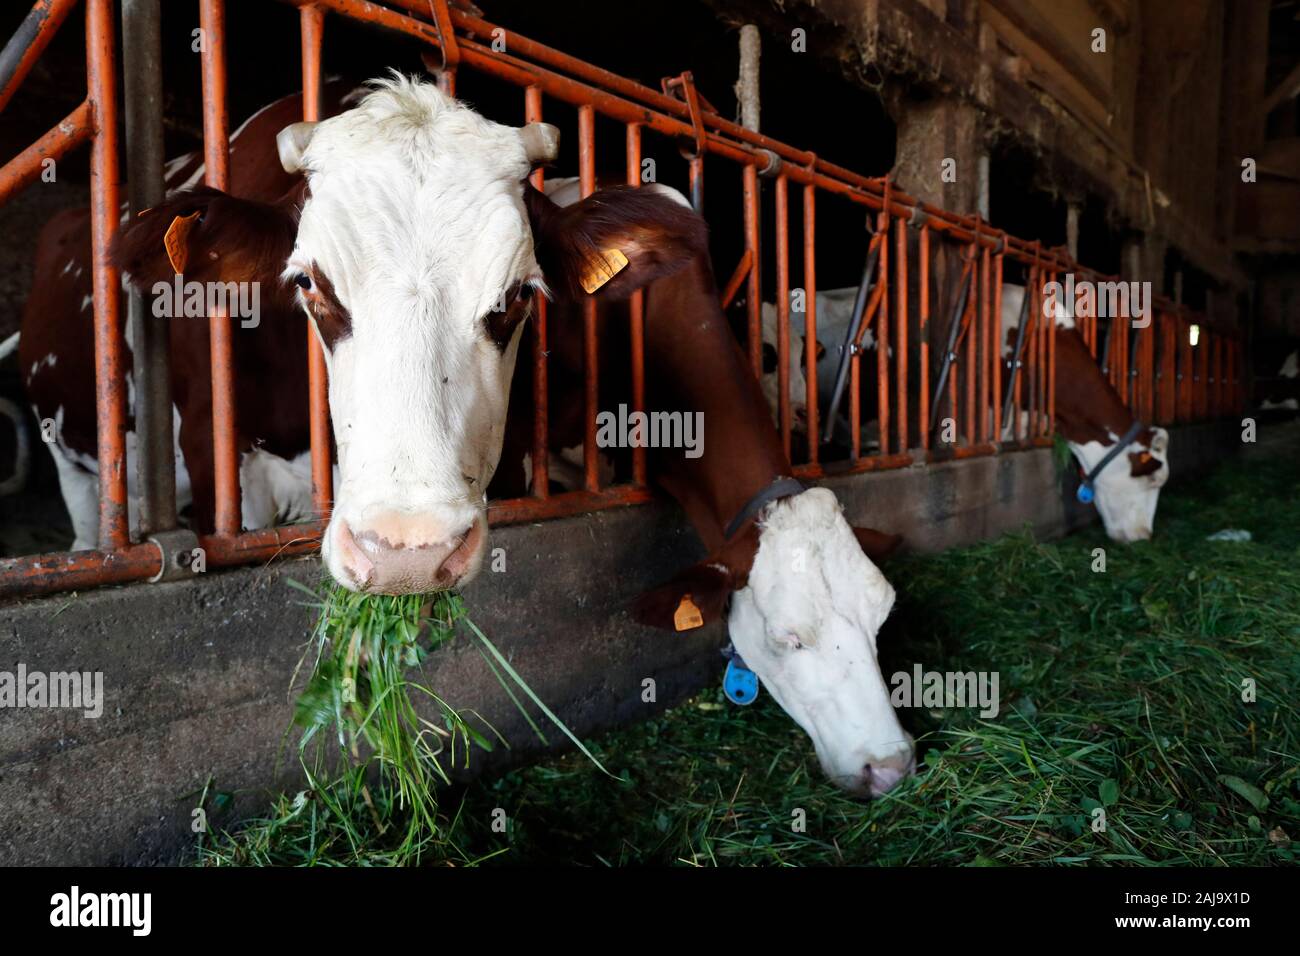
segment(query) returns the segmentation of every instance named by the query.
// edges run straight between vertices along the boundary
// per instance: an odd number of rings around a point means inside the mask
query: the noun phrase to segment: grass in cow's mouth
[[[466,843],[481,852],[508,848],[494,863],[815,865],[849,863],[974,866],[1015,864],[1248,865],[1300,863],[1300,705],[1300,456],[1242,461],[1161,497],[1157,538],[1135,546],[1113,545],[1097,528],[1048,544],[1021,533],[945,554],[908,558],[888,566],[900,602],[881,640],[886,675],[924,665],[926,670],[999,671],[1002,712],[988,721],[969,710],[905,710],[902,721],[918,737],[919,773],[882,800],[864,805],[827,785],[805,736],[766,694],[754,707],[735,708],[714,688],[653,720],[604,737],[594,749],[623,783],[612,783],[569,756],[471,785],[464,802],[466,820],[482,819],[488,807],[505,807],[512,827],[508,844],[484,832]],[[1250,543],[1206,542],[1206,535],[1227,527],[1250,529]],[[1094,548],[1106,549],[1106,573],[1092,572]],[[1242,681],[1255,681],[1257,702],[1242,701]],[[807,820],[802,833],[793,826],[801,809]]]
[[[586,749],[532,691],[467,615],[461,598],[456,592],[392,597],[357,594],[329,582],[317,592],[297,582],[289,582],[310,596],[321,617],[299,669],[310,662],[310,675],[294,706],[294,723],[301,732],[297,747],[308,789],[276,798],[271,814],[238,830],[199,840],[199,861],[211,865],[397,865],[417,863],[471,864],[479,861],[456,844],[456,820],[439,811],[439,788],[452,782],[448,770],[468,766],[474,745],[490,751],[495,744],[419,679],[421,663],[465,627],[478,643],[485,661],[527,718],[522,696],[530,700],[585,753]]]

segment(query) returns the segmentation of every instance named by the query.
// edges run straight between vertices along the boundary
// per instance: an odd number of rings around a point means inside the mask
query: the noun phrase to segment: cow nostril
[[[871,796],[878,797],[890,791],[910,775],[914,769],[914,759],[910,753],[896,758],[886,758],[873,764],[865,764],[863,770],[863,778],[867,785]]]

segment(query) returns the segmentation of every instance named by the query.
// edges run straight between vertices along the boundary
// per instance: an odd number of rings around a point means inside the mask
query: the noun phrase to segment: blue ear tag
[[[723,686],[726,697],[733,703],[739,705],[749,705],[757,698],[759,690],[759,683],[757,675],[746,667],[734,656],[728,663],[724,677]]]
[[[1091,485],[1085,483],[1081,483],[1076,490],[1076,497],[1078,501],[1084,504],[1090,504],[1094,499],[1094,493]]]

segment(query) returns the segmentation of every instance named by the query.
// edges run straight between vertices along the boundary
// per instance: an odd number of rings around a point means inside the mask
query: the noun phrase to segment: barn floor
[[[620,780],[607,778],[581,756],[569,754],[443,796],[457,858],[505,863],[771,865],[860,863],[925,865],[1064,864],[1209,865],[1295,864],[1300,856],[1300,724],[1294,692],[1300,675],[1300,422],[1263,431],[1260,442],[1204,480],[1162,497],[1157,539],[1134,547],[1111,546],[1098,527],[1048,544],[1014,533],[985,544],[896,562],[887,569],[901,599],[881,639],[884,670],[998,671],[1002,713],[984,721],[972,710],[906,710],[902,722],[918,737],[920,773],[883,800],[867,805],[844,797],[823,781],[808,740],[767,696],[751,708],[732,707],[715,688],[658,718],[593,741],[593,751]],[[219,840],[213,862],[304,862],[319,839],[293,823],[272,831],[254,825],[238,839]],[[1247,528],[1251,542],[1207,542],[1206,536],[1226,528]],[[354,862],[383,860],[383,842],[367,837]],[[503,807],[509,822],[505,836],[491,830],[494,810]],[[1242,702],[1242,681],[1255,681],[1257,701]],[[1092,571],[1097,547],[1106,550],[1106,572]],[[791,823],[802,808],[807,830],[795,833]]]

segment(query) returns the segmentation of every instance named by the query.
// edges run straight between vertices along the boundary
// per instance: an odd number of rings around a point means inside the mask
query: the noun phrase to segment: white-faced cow
[[[1151,537],[1159,491],[1168,479],[1168,433],[1164,428],[1139,425],[1112,385],[1108,382],[1075,329],[1073,313],[1062,306],[1057,317],[1056,429],[1068,443],[1095,493],[1093,498],[1109,537],[1124,543]],[[831,343],[818,367],[819,406],[823,416],[831,401],[840,345],[851,322],[856,288],[843,288],[817,292],[818,339]],[[1002,306],[1003,355],[1009,359],[1014,349],[1025,287],[1004,282]],[[790,406],[804,408],[806,388],[802,365],[797,368],[791,357]],[[877,391],[874,384],[861,388],[863,432],[874,415]],[[778,389],[774,365],[764,378],[765,396],[775,416]],[[775,306],[764,303],[764,344],[775,343]],[[791,341],[803,333],[803,314],[791,314]],[[868,328],[863,347],[874,352],[875,341]],[[795,433],[806,420],[806,415],[795,417]],[[864,359],[863,368],[874,372],[875,362]]]
[[[701,248],[687,267],[653,282],[645,291],[646,408],[703,415],[704,454],[693,459],[680,448],[647,448],[649,477],[679,501],[709,551],[707,558],[636,600],[633,613],[643,622],[671,631],[725,619],[734,649],[772,695],[811,737],[826,774],[841,787],[862,795],[882,795],[913,769],[913,746],[893,711],[877,660],[876,637],[893,604],[894,591],[872,560],[892,552],[899,538],[849,526],[832,491],[804,488],[790,478],[792,471],[756,381],[720,307],[712,270]],[[561,297],[552,310],[548,382],[551,444],[557,450],[582,443],[583,353],[575,297]],[[546,237],[583,205],[571,181],[550,181],[546,189],[556,206],[533,193],[534,228]],[[602,307],[600,316],[602,367],[614,368],[630,354],[626,318],[617,307]],[[506,481],[531,474],[522,464],[531,441],[530,415],[512,421],[500,476]],[[600,408],[613,408],[631,400],[628,376],[607,373],[600,378]],[[531,395],[531,369],[525,363],[516,379],[516,397]],[[654,188],[688,209],[681,194],[660,187]],[[624,450],[617,469],[628,474],[630,453]],[[501,485],[503,494],[517,494],[523,489]]]
[[[1049,302],[1044,308],[1055,312],[1056,332],[1055,429],[1067,442],[1093,492],[1092,498],[1110,539],[1127,543],[1151,538],[1159,494],[1170,475],[1168,460],[1169,435],[1165,429],[1139,422],[1102,372],[1075,325],[1073,310],[1066,302],[1055,307]],[[1012,357],[1024,296],[1024,286],[1004,283],[1002,305],[1003,355]]]

